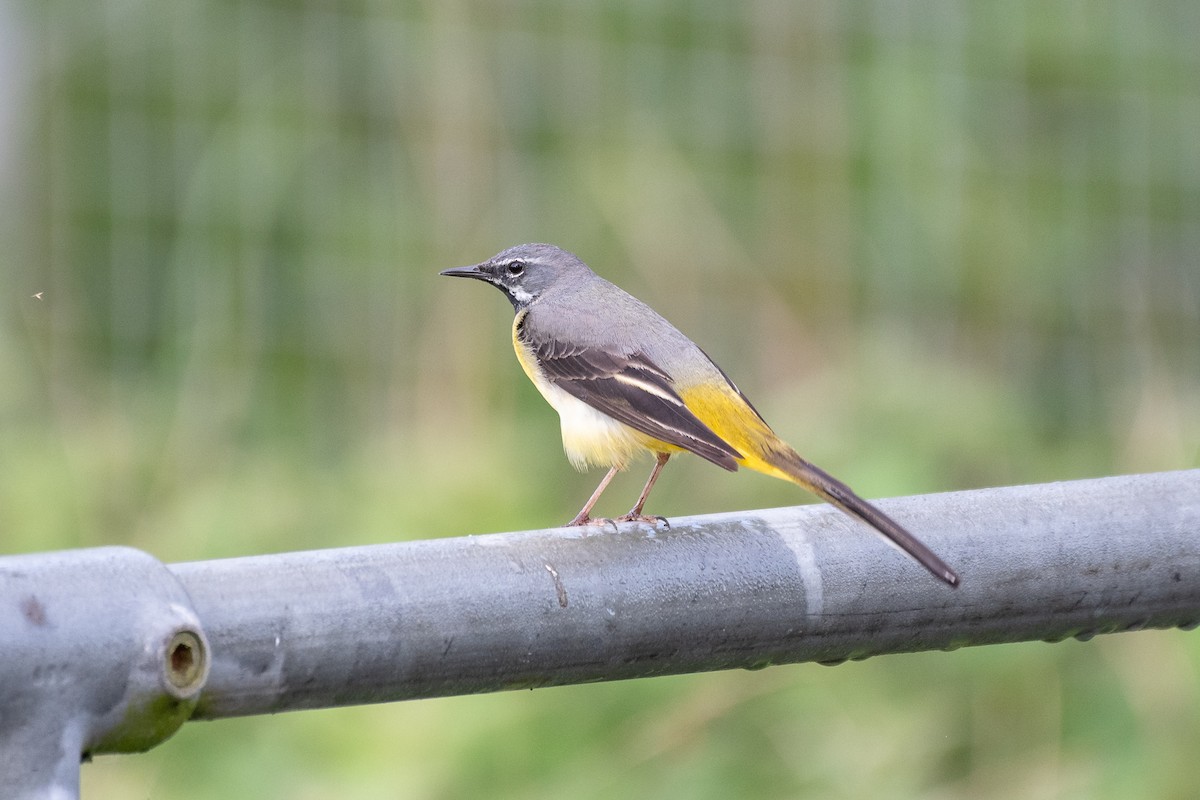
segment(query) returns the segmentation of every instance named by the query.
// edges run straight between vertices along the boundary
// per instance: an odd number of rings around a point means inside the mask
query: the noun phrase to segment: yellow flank
[[[518,336],[519,326],[529,311],[523,310],[515,315],[512,330],[512,341],[518,361],[529,378],[540,390],[542,381],[541,377],[537,370],[537,366],[534,357],[520,340]]]
[[[723,383],[716,385],[696,385],[680,391],[680,395],[688,409],[701,421],[743,456],[737,460],[739,465],[780,479],[797,482],[792,475],[766,460],[771,452],[789,451],[790,447],[780,440],[769,427],[732,387]]]

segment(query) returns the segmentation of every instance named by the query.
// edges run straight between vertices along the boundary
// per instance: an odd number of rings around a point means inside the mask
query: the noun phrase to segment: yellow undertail
[[[804,459],[792,448],[778,437],[746,401],[730,386],[697,386],[680,393],[681,397],[692,412],[718,435],[742,454],[738,462],[741,466],[797,484],[879,531],[936,576],[953,586],[958,584],[958,576],[950,567],[903,527],[873,505],[856,495],[848,486]]]

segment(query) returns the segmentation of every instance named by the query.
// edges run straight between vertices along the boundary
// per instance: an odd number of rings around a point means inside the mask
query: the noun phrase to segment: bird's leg
[[[649,494],[663,468],[670,457],[670,453],[660,452],[656,456],[656,462],[648,479],[634,507],[626,514],[614,520],[619,522],[626,521],[661,522],[669,528],[669,522],[663,517],[655,515],[644,515],[642,511]]]
[[[614,466],[608,472],[575,518],[569,522],[566,526],[597,525],[608,524],[612,520],[602,519],[591,519],[590,513],[602,494],[618,471],[618,467]]]

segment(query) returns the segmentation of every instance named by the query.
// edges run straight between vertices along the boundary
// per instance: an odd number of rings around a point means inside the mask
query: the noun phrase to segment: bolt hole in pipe
[[[208,672],[208,662],[207,649],[201,636],[195,631],[185,629],[176,632],[168,642],[165,658],[165,676],[168,690],[177,697],[183,698],[191,696],[204,685]]]

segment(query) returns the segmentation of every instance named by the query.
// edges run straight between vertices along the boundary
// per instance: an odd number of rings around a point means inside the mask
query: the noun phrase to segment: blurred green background
[[[496,292],[435,275],[523,241],[554,241],[659,309],[725,366],[783,437],[869,497],[1193,467],[1200,464],[1200,10],[1196,2],[601,2],[376,2],[7,0],[0,4],[0,533],[7,553],[125,543],[172,561],[538,527],[569,519],[600,477],[573,473],[561,452],[556,417],[522,376],[509,346],[510,308]],[[830,669],[809,665],[192,724],[149,755],[100,758],[83,770],[86,797],[263,798],[1194,797],[1200,722],[1200,639],[1180,632],[1147,632],[1056,645],[1030,644],[875,659]],[[680,458],[660,483],[651,510],[666,516],[806,502],[791,485]],[[644,477],[641,466],[610,489],[600,513],[624,512]]]

